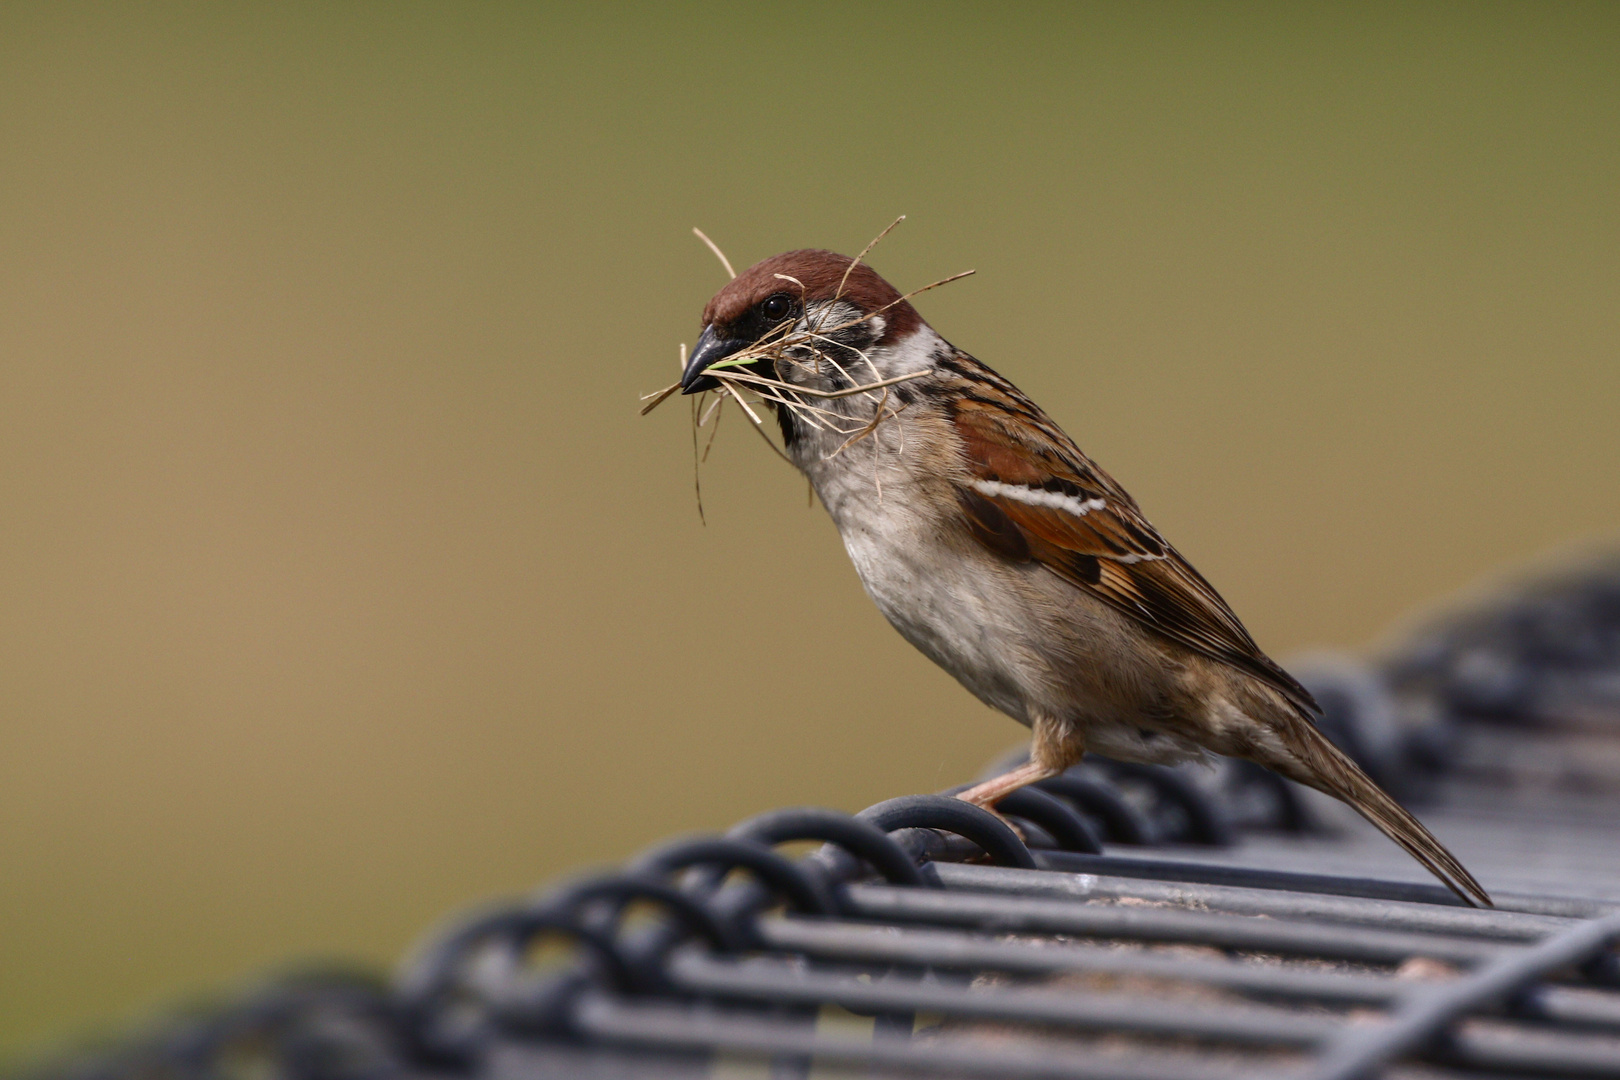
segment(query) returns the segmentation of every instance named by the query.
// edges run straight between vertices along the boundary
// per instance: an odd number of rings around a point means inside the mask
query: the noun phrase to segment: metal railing
[[[1597,901],[1508,894],[1495,911],[1463,908],[1439,886],[1029,847],[999,818],[945,796],[909,796],[852,816],[812,809],[777,811],[745,822],[725,835],[676,840],[612,872],[478,912],[432,937],[391,985],[329,978],[283,984],[139,1048],[57,1071],[80,1078],[236,1077],[255,1054],[270,1062],[250,1074],[316,1080],[427,1076],[804,1077],[843,1065],[863,1075],[1196,1080],[1353,1080],[1420,1063],[1427,1076],[1620,1076],[1620,917]],[[560,967],[536,960],[542,944],[568,945]],[[806,840],[823,846],[795,860],[777,848]]]
[[[852,815],[821,809],[775,810],[725,833],[665,843],[616,871],[480,910],[433,934],[393,980],[326,974],[277,981],[224,1006],[103,1051],[67,1058],[38,1073],[39,1080],[390,1080],[420,1077],[539,1078],[922,1076],[1120,1080],[1355,1080],[1359,1078],[1620,1077],[1620,807],[1609,790],[1507,799],[1515,772],[1485,769],[1515,722],[1514,751],[1577,771],[1587,766],[1558,741],[1574,685],[1603,690],[1580,700],[1606,707],[1620,666],[1620,576],[1604,562],[1583,589],[1569,579],[1428,631],[1378,665],[1320,664],[1306,680],[1330,708],[1323,726],[1395,791],[1445,795],[1424,816],[1487,841],[1459,853],[1490,887],[1500,906],[1473,910],[1364,837],[1322,831],[1304,795],[1268,774],[1234,765],[1211,777],[1156,767],[1093,761],[1003,802],[1008,821],[943,795],[905,796]],[[1577,711],[1582,737],[1620,735],[1620,712]],[[810,843],[815,850],[793,859],[782,847]],[[1486,650],[1498,667],[1467,659]]]

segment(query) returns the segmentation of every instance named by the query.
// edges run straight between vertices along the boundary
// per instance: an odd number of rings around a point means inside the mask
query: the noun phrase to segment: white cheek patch
[[[819,301],[807,305],[805,313],[795,329],[800,333],[821,334],[845,325],[861,317],[861,311],[848,301]]]

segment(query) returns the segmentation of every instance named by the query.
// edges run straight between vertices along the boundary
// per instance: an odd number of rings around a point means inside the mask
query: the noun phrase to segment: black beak
[[[704,369],[748,347],[752,342],[741,340],[720,338],[711,325],[705,327],[693,348],[681,380],[682,394],[691,394],[717,388],[720,384],[712,377],[703,375]]]

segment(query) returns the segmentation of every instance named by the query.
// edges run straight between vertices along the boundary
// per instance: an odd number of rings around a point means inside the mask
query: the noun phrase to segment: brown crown
[[[702,312],[705,325],[728,326],[756,304],[781,291],[799,298],[799,286],[774,275],[791,277],[803,285],[802,297],[807,301],[829,300],[839,295],[867,314],[881,309],[886,326],[881,343],[912,333],[923,321],[910,303],[900,299],[901,293],[863,262],[851,267],[852,258],[820,249],[801,249],[770,257],[746,269],[716,294]]]

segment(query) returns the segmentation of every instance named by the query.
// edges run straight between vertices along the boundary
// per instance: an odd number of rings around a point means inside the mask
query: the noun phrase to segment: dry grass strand
[[[849,276],[855,266],[864,260],[867,254],[896,227],[906,219],[906,214],[899,215],[863,248],[846,269],[834,294],[834,301],[841,299]]]
[[[721,263],[730,278],[735,279],[737,275],[729,260],[715,242],[710,239],[700,228],[693,227],[693,232],[711,251]]]
[[[777,456],[793,465],[791,458],[763,431],[763,421],[744,396],[745,390],[772,407],[788,409],[810,426],[846,436],[834,455],[869,437],[875,437],[884,421],[897,417],[906,406],[891,407],[889,387],[932,374],[925,370],[860,384],[823,344],[838,350],[851,348],[826,336],[869,320],[922,293],[974,274],[972,269],[936,281],[905,294],[875,310],[828,329],[817,325],[795,333],[796,322],[788,320],[770,329],[750,346],[704,369],[719,385],[714,403],[705,406],[707,391],[693,397],[691,415],[695,493],[700,520],[706,524],[702,501],[700,472],[714,443],[726,399],[734,400],[753,423],[753,428]],[[741,369],[762,360],[770,360],[772,370],[781,373],[781,362],[820,372],[823,361],[852,385],[836,390],[823,390],[802,386]],[[811,402],[831,401],[864,394],[877,404],[872,416],[864,420]],[[846,269],[833,300],[841,299],[851,272],[906,216],[900,215],[867,244]],[[646,415],[682,388],[679,381],[642,397],[641,415]],[[711,250],[731,278],[738,276],[722,250],[696,226],[692,232]],[[852,349],[876,377],[878,369],[862,349]],[[700,446],[698,430],[715,420],[707,442]],[[804,300],[805,285],[792,275],[774,275],[797,286]],[[688,361],[687,346],[680,344],[679,361],[683,375]]]

